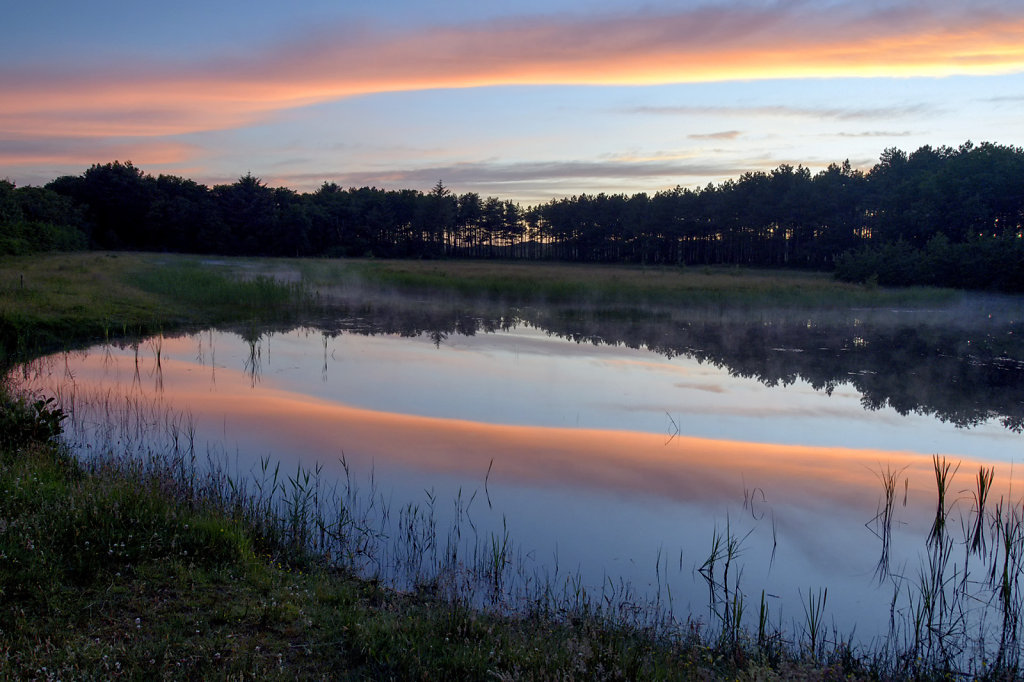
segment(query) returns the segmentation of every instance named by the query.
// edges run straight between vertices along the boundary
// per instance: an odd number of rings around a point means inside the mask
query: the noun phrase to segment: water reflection
[[[876,634],[887,627],[894,576],[909,575],[918,562],[935,516],[934,452],[962,464],[961,472],[996,467],[992,501],[1022,488],[1014,467],[1020,437],[1014,433],[1022,391],[1015,316],[967,332],[947,319],[909,327],[904,312],[840,313],[813,320],[787,313],[736,315],[663,313],[650,317],[626,311],[504,310],[498,314],[409,304],[374,307],[364,302],[355,317],[342,310],[315,328],[203,333],[148,341],[149,354],[139,352],[139,343],[51,357],[23,369],[22,377],[61,395],[82,425],[109,421],[116,401],[188,411],[197,441],[218,444],[242,476],[270,455],[286,470],[322,462],[328,475],[342,476],[341,457],[356,471],[373,472],[394,500],[448,499],[483,488],[493,529],[508,524],[539,566],[568,565],[599,586],[611,574],[650,587],[656,562],[679,552],[676,571],[658,573],[656,591],[670,581],[680,610],[699,611],[704,597],[693,581],[715,530],[726,522],[743,540],[743,579],[753,589],[777,596],[779,619],[800,619],[801,589],[829,587],[829,610],[841,628]],[[969,473],[959,473],[949,484],[950,518],[972,525]],[[154,377],[152,391],[139,377]]]
[[[682,356],[725,369],[737,376],[753,378],[767,386],[790,385],[799,380],[826,394],[845,386],[858,391],[867,410],[893,409],[900,414],[928,414],[965,428],[996,419],[1013,432],[1021,432],[1024,421],[1024,308],[1018,299],[966,295],[957,305],[933,310],[856,310],[818,311],[703,309],[592,309],[450,304],[394,299],[340,303],[331,316],[311,322],[330,336],[345,332],[410,336],[428,334],[437,346],[458,336],[467,337],[529,325],[578,344],[609,345],[648,350],[667,358]]]

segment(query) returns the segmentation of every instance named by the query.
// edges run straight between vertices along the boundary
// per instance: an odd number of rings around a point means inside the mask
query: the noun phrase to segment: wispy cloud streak
[[[738,175],[750,168],[732,163],[610,160],[596,162],[468,163],[374,172],[344,172],[286,173],[275,176],[273,181],[302,186],[328,179],[346,186],[400,187],[414,185],[429,185],[441,178],[448,185],[471,186],[491,184],[509,185],[543,180],[545,185],[561,180],[598,179],[622,180],[626,179],[675,178]]]
[[[290,44],[255,49],[256,56],[180,65],[140,65],[128,54],[120,64],[59,70],[47,67],[0,70],[0,134],[102,136],[162,136],[199,131],[236,128],[271,118],[277,111],[356,95],[408,90],[538,84],[653,84],[777,78],[885,76],[934,76],[1017,72],[1024,69],[1024,9],[912,3],[892,6],[783,2],[766,5],[734,4],[702,7],[671,13],[652,11],[591,17],[529,17],[498,23],[440,27],[402,33],[319,30],[316,36]],[[841,119],[872,116],[872,110],[845,112],[838,110],[816,113]]]
[[[626,109],[625,113],[675,116],[698,115],[729,116],[767,116],[805,118],[846,121],[867,120],[919,116],[923,114],[932,113],[928,105],[889,106],[891,107],[829,108],[801,107],[780,105],[772,106],[645,106]],[[736,131],[716,134],[722,136],[736,136]]]
[[[735,130],[734,130],[702,134],[692,134],[688,135],[688,139],[701,140],[732,140],[741,137],[742,132]]]

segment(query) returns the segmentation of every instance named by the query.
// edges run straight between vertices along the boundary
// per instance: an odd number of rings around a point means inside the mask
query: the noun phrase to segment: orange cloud
[[[761,489],[769,500],[805,507],[838,506],[871,516],[882,490],[877,472],[886,467],[902,471],[909,482],[909,502],[919,516],[935,506],[935,487],[930,454],[884,450],[771,444],[679,436],[668,440],[664,435],[629,431],[504,425],[393,413],[355,407],[269,386],[252,391],[245,373],[218,367],[214,377],[209,367],[180,361],[166,363],[162,399],[216,425],[216,437],[236,438],[258,434],[260,452],[248,454],[253,457],[270,453],[286,470],[331,461],[344,453],[354,462],[453,475],[481,482],[493,459],[491,480],[551,487],[569,486],[633,497],[666,499],[681,503],[711,503],[742,499],[744,487]],[[97,353],[75,360],[75,385],[84,409],[89,402],[102,407],[111,393],[103,378],[111,370],[108,359]],[[963,462],[951,490],[968,490],[979,463],[959,453],[946,453],[952,463]],[[997,498],[1008,487],[1012,468],[996,463]],[[187,339],[167,339],[164,349],[168,354],[189,346]],[[119,368],[123,382],[132,369],[129,357]],[[1022,484],[1019,474],[1011,484],[1016,491]],[[144,361],[143,376],[147,384],[150,371]]]
[[[743,6],[590,18],[556,17],[427,30],[416,33],[312,38],[298,44],[269,50],[254,59],[204,63],[177,70],[111,66],[102,73],[49,73],[28,71],[0,76],[0,133],[24,135],[67,134],[86,136],[132,135],[153,136],[238,127],[265,120],[277,111],[362,94],[409,90],[538,84],[631,85],[781,78],[891,76],[936,76],[1017,72],[1024,69],[1024,12],[994,13],[967,7],[953,11],[922,5],[907,10],[864,13],[849,7],[814,9],[804,2],[765,8]]]
[[[0,140],[0,165],[13,166],[44,163],[88,166],[102,159],[130,159],[139,164],[173,164],[182,162],[190,158],[195,151],[192,146],[180,143],[155,141],[144,141],[132,144],[107,144],[102,141],[82,140],[58,138],[38,140],[34,145],[9,144],[5,145]]]

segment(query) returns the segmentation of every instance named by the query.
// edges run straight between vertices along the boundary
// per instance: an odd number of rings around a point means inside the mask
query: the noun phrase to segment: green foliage
[[[0,255],[22,255],[44,251],[65,251],[84,250],[87,246],[87,238],[82,232],[73,227],[43,223],[30,223],[21,221],[0,226]]]
[[[70,199],[51,190],[33,187],[15,188],[13,184],[0,180],[0,255],[19,255],[44,251],[68,251],[85,249],[88,244],[84,221],[80,211]]]
[[[970,289],[984,289],[1013,293],[1024,292],[1024,241],[1015,235],[996,237],[980,237],[955,245],[942,233],[931,238],[921,250],[904,241],[866,246],[855,252],[849,252],[837,259],[835,276],[842,281],[879,284],[889,286],[930,285]]]
[[[891,244],[884,244],[872,247],[865,246],[856,252],[848,252],[839,257],[836,263],[835,277],[842,281],[878,284],[889,286],[907,286],[919,282],[922,270],[921,253],[906,242],[899,241]]]
[[[22,396],[10,396],[5,389],[0,389],[0,448],[16,449],[32,443],[42,442],[46,443],[55,441],[63,431],[62,423],[66,418],[66,414],[60,409],[56,407],[54,397],[32,400]]]

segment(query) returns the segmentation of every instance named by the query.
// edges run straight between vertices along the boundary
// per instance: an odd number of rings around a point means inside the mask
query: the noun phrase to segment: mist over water
[[[81,453],[126,445],[126,433],[100,429],[125,404],[160,433],[160,412],[187,415],[188,431],[203,457],[222,460],[236,476],[253,475],[268,456],[286,471],[323,465],[323,477],[342,477],[341,457],[359,480],[372,480],[392,505],[431,504],[441,527],[458,522],[450,500],[472,498],[473,532],[482,537],[508,528],[524,572],[561,578],[576,571],[594,591],[612,583],[671,606],[676,614],[713,621],[706,582],[700,576],[716,535],[727,532],[739,540],[740,588],[754,606],[763,589],[774,621],[799,630],[809,592],[828,588],[827,623],[870,640],[889,628],[894,588],[922,562],[936,503],[933,454],[961,465],[950,486],[950,518],[970,521],[972,477],[981,466],[996,468],[992,498],[1020,499],[1021,418],[1024,413],[1024,355],[1018,310],[1005,298],[975,299],[958,307],[934,310],[770,311],[593,310],[533,308],[468,309],[417,299],[340,306],[333,317],[279,330],[214,330],[53,355],[20,369],[21,382],[58,397],[73,415],[72,443]],[[896,498],[886,539],[888,574],[878,576],[884,536],[878,520],[886,470],[898,472]]]

